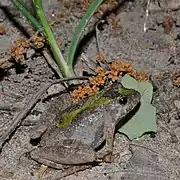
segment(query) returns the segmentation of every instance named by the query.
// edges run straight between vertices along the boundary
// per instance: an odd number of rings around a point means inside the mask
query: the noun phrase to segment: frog
[[[96,162],[100,162],[110,158],[105,158],[112,155],[115,134],[119,125],[125,118],[129,114],[137,107],[140,102],[140,93],[133,89],[127,89],[119,82],[114,82],[94,95],[85,100],[78,103],[69,104],[67,108],[62,107],[64,103],[68,103],[66,98],[64,101],[56,101],[51,105],[50,103],[49,107],[41,117],[42,121],[40,125],[33,130],[31,134],[31,139],[35,139],[40,138],[40,142],[35,149],[30,152],[30,157],[37,162],[56,169],[65,169],[63,167],[87,165]],[[48,125],[46,120],[47,118],[50,120]]]

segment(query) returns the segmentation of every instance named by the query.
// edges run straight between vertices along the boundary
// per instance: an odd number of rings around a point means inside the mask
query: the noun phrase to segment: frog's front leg
[[[66,140],[61,140],[57,142],[53,142],[53,144],[48,144],[48,146],[45,146],[39,147],[31,152],[30,154],[31,158],[38,162],[43,164],[54,168],[61,169],[62,167],[62,165],[77,165],[84,164],[95,161],[96,159],[96,154],[94,150],[89,146],[83,143],[79,140],[71,139],[64,139]]]
[[[32,140],[40,138],[45,132],[48,128],[50,123],[54,122],[53,121],[56,117],[56,115],[52,113],[44,113],[41,117],[40,121],[41,122],[36,125],[35,126],[32,130],[30,136]],[[49,122],[45,121],[46,120],[47,120],[48,118]]]
[[[115,124],[113,118],[109,112],[108,111],[104,111],[103,115],[104,119],[104,127],[103,138],[105,141],[105,145],[101,150],[96,153],[98,159],[103,159],[103,160],[108,162],[110,161],[113,150],[114,137],[115,129]]]

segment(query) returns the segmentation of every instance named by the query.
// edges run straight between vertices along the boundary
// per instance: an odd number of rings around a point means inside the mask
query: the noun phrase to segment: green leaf
[[[118,130],[118,131],[127,135],[130,140],[132,140],[141,136],[145,133],[148,132],[156,132],[157,128],[156,127],[156,108],[152,106],[153,105],[146,103],[142,103],[139,109],[133,117]]]
[[[79,44],[81,36],[83,35],[85,28],[92,15],[94,14],[97,9],[103,1],[104,0],[94,0],[93,3],[92,3],[83,17],[80,21],[74,33],[74,35],[69,48],[68,55],[67,61],[68,59],[68,64],[71,68],[73,66],[74,56],[76,52],[76,50]]]
[[[139,82],[137,81],[133,78],[128,75],[124,75],[126,76],[123,76],[122,81],[121,83],[127,88],[134,89],[139,92],[140,92],[141,96],[141,102],[144,102],[151,103],[152,99],[153,91],[153,87],[151,83],[147,82]]]
[[[140,106],[136,113],[124,124],[122,125],[118,131],[125,134],[129,137],[130,140],[137,138],[143,135],[144,133],[149,132],[156,132],[157,129],[156,124],[156,109],[155,107],[151,105],[152,96],[153,92],[153,88],[151,84],[152,83],[144,82],[139,82],[134,79],[128,75],[126,75],[122,78],[122,82],[121,83],[127,88],[135,89],[136,90],[140,92],[141,94]]]

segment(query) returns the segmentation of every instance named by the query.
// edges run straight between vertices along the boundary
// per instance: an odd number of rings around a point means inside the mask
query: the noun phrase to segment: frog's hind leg
[[[104,112],[103,114],[104,118],[104,124],[105,122],[104,128],[105,126],[104,131],[103,138],[105,141],[105,145],[101,150],[97,152],[97,156],[99,159],[103,159],[103,161],[107,162],[111,162],[113,149],[114,136],[115,130],[115,123],[113,121],[112,117],[109,112],[105,111]]]
[[[56,166],[61,164],[64,165],[78,165],[85,164],[90,162],[94,162],[96,159],[96,154],[94,150],[92,148],[78,140],[74,139],[65,139],[55,142],[52,143],[54,144],[49,144],[45,146],[34,149],[30,154],[31,158],[39,162],[51,167],[60,169]]]

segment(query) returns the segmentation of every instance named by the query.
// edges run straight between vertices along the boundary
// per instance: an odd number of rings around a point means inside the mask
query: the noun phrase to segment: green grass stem
[[[63,56],[58,45],[56,40],[52,31],[49,23],[47,19],[43,10],[42,4],[41,0],[35,0],[33,1],[36,9],[37,14],[39,18],[40,22],[42,25],[44,29],[45,33],[45,37],[46,37],[49,44],[52,52],[56,61],[57,65],[58,63],[59,68],[62,73],[64,77],[70,77],[74,76],[73,68],[70,65],[69,67]]]
[[[74,35],[69,48],[68,53],[68,65],[71,67],[73,67],[74,57],[77,49],[80,42],[80,38],[81,38],[85,30],[85,28],[88,22],[97,9],[103,1],[104,0],[94,0],[93,3],[92,3],[83,17],[80,21],[78,25],[75,30]]]

